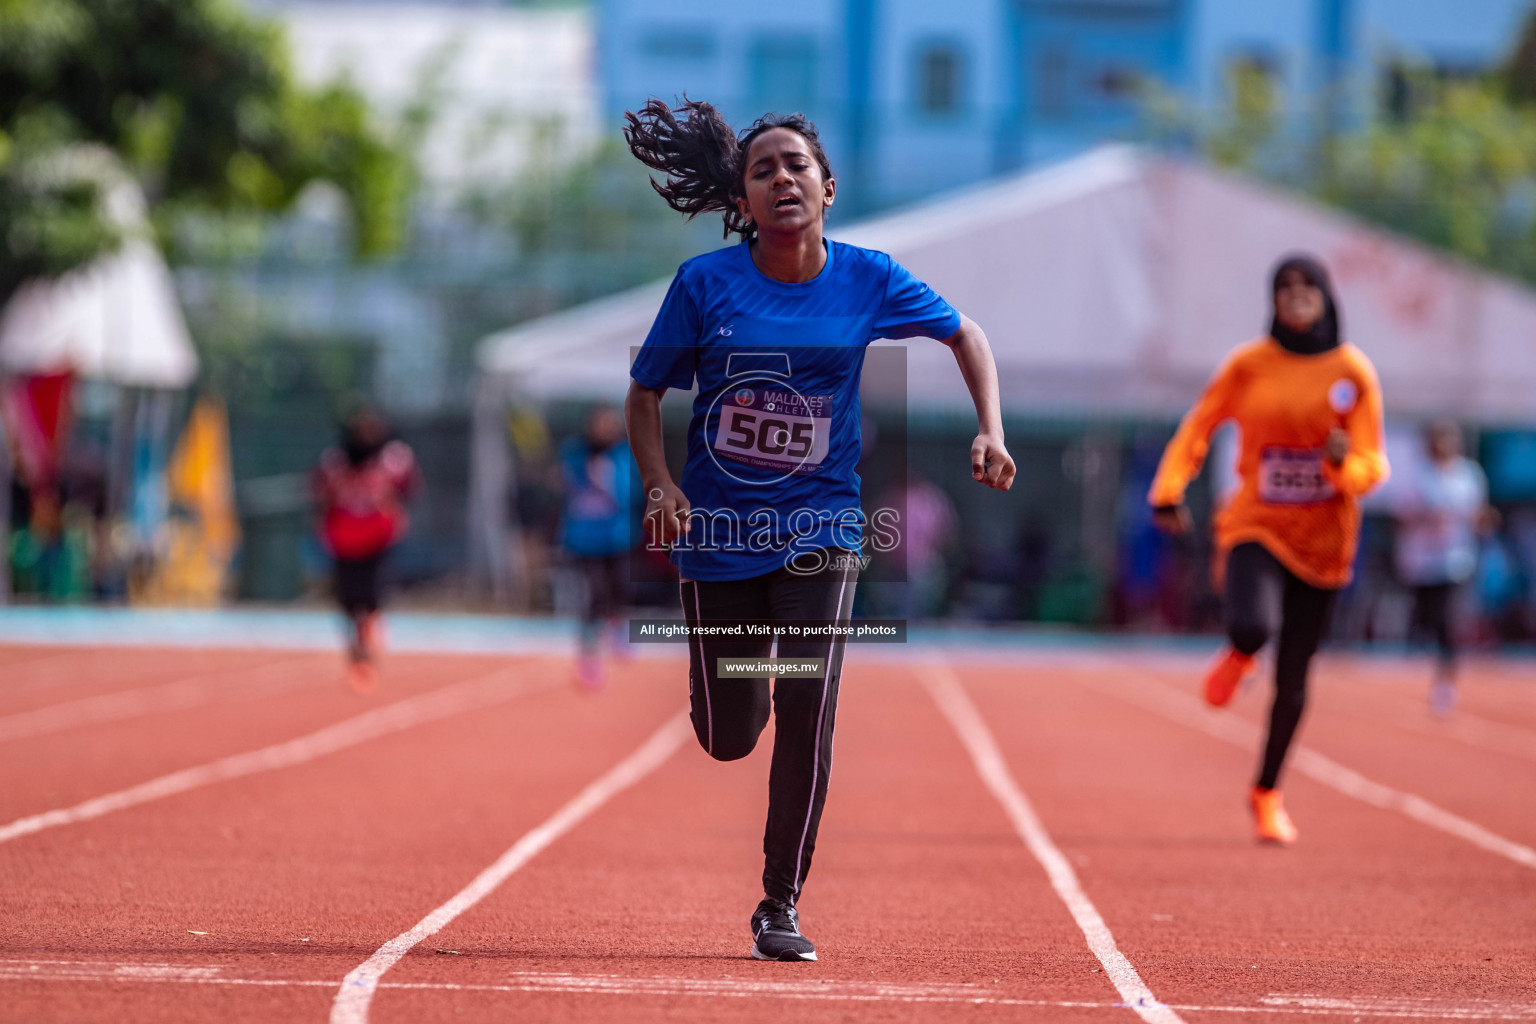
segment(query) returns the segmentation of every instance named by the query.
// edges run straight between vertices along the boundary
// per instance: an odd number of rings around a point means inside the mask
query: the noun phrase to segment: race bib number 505
[[[1323,473],[1320,453],[1314,449],[1270,447],[1261,452],[1259,491],[1261,500],[1268,504],[1313,504],[1327,501],[1335,496],[1336,491]]]
[[[833,396],[799,394],[792,391],[760,387],[742,387],[725,395],[721,403],[718,424],[712,446],[717,456],[778,473],[812,473],[820,466],[828,454],[832,421]]]

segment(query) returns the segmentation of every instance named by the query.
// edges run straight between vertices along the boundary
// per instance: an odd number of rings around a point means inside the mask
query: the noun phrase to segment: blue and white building
[[[819,123],[850,204],[865,210],[1075,154],[1105,139],[1133,137],[1143,116],[1138,84],[1150,81],[1181,96],[1198,110],[1220,107],[1232,66],[1243,63],[1266,73],[1292,123],[1317,117],[1327,103],[1336,114],[1365,109],[1390,87],[1391,76],[1407,64],[1451,75],[1484,69],[1500,61],[1513,46],[1531,0],[832,0],[781,0],[773,5],[714,0],[595,0],[604,130],[617,131],[621,114],[651,96],[708,98],[742,125],[766,110],[802,110]]]

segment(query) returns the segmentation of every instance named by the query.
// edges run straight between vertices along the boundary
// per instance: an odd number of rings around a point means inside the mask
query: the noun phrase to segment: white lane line
[[[364,1024],[381,977],[422,940],[436,933],[489,894],[526,863],[614,797],[659,767],[693,734],[685,713],[671,716],[643,745],[594,781],[542,823],[527,833],[459,892],[418,922],[415,926],[385,943],[369,958],[346,975],[334,999],[330,1017],[331,1024]]]
[[[201,674],[173,682],[123,690],[63,702],[0,717],[0,742],[35,737],[74,728],[152,714],[192,709],[230,698],[240,700],[268,696],[314,683],[314,675],[299,671],[300,666],[313,663],[311,659],[286,659],[258,666]],[[274,669],[288,670],[279,679],[267,679]],[[243,676],[255,676],[243,684],[234,681]]]
[[[4,671],[7,677],[7,686],[29,690],[43,689],[73,681],[77,676],[75,672],[63,673],[48,671],[40,673],[31,670],[40,668],[47,669],[54,665],[77,662],[83,653],[79,650],[54,650],[33,657],[0,665],[0,671]],[[8,645],[0,641],[0,651]]]
[[[84,801],[74,806],[23,817],[0,828],[0,843],[56,827],[84,821],[219,782],[305,763],[330,753],[434,721],[499,704],[514,697],[556,685],[546,672],[542,681],[526,682],[512,677],[519,670],[508,668],[369,711],[295,739],[174,772],[129,788]]]
[[[1497,834],[1480,825],[1444,809],[1416,795],[1378,783],[1308,747],[1293,747],[1289,767],[1339,792],[1373,806],[1398,813],[1523,866],[1536,870],[1536,850]],[[1263,729],[1229,713],[1208,708],[1199,699],[1175,689],[1156,677],[1114,660],[1105,659],[1118,676],[1130,670],[1143,681],[1134,686],[1107,685],[1084,676],[1080,680],[1090,688],[1154,712],[1239,747],[1252,750],[1263,740]]]
[[[955,672],[943,663],[927,663],[918,669],[922,682],[965,746],[981,779],[1009,817],[1024,844],[1046,872],[1054,890],[1066,906],[1124,1003],[1148,1024],[1182,1024],[1182,1019],[1169,1007],[1159,1002],[1121,951],[1105,921],[1082,888],[1072,867],[1048,834],[1030,802],[1016,782],[992,734]]]
[[[1291,994],[1273,993],[1260,998],[1260,1002],[1265,1008],[1283,1012],[1289,1010],[1317,1013],[1354,1014],[1397,1017],[1435,1017],[1443,1019],[1483,1019],[1528,1020],[1536,1019],[1536,1004],[1503,1004],[1489,1000],[1439,1000],[1421,997],[1334,997],[1312,994]]]
[[[549,972],[511,972],[504,983],[379,982],[378,989],[498,993],[565,994],[601,996],[782,999],[878,1003],[924,1003],[1096,1009],[1124,1008],[1124,1003],[1015,998],[998,989],[971,983],[939,983],[917,984],[826,979],[815,981],[763,981],[615,975],[580,975]],[[1200,1012],[1454,1020],[1536,1021],[1536,1004],[1508,1004],[1487,1000],[1454,1000],[1400,997],[1337,997],[1275,993],[1260,998],[1256,1005],[1174,1005],[1170,1009]],[[194,966],[160,963],[119,963],[83,961],[0,960],[0,981],[168,983],[271,987],[334,987],[334,980],[227,976],[222,966]]]

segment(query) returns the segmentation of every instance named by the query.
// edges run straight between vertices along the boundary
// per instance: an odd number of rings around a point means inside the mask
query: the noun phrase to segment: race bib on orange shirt
[[[1293,505],[1312,504],[1324,502],[1334,497],[1337,492],[1322,471],[1322,454],[1315,449],[1301,448],[1269,447],[1262,450],[1259,474],[1259,497],[1265,504]]]

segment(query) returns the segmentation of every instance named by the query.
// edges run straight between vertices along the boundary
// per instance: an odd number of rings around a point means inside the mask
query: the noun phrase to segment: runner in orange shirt
[[[1241,680],[1254,668],[1256,652],[1277,633],[1276,690],[1261,769],[1251,799],[1259,839],[1284,844],[1294,842],[1298,833],[1282,804],[1278,783],[1283,762],[1304,708],[1308,665],[1328,627],[1337,591],[1349,582],[1359,534],[1358,499],[1385,478],[1389,469],[1382,450],[1380,388],[1373,366],[1360,350],[1341,341],[1338,314],[1325,268],[1313,257],[1293,256],[1281,261],[1273,276],[1274,313],[1269,335],[1237,348],[1220,368],[1167,447],[1149,495],[1157,525],[1172,533],[1185,533],[1192,523],[1184,501],[1186,486],[1202,467],[1213,431],[1225,420],[1235,420],[1240,432],[1240,490],[1214,519],[1230,646],[1211,667],[1204,682],[1204,698],[1215,707],[1227,705]]]

